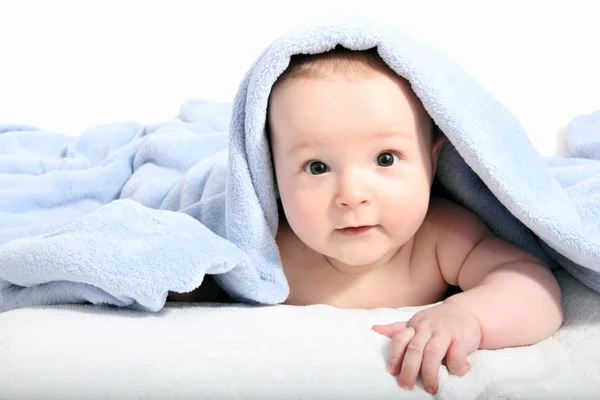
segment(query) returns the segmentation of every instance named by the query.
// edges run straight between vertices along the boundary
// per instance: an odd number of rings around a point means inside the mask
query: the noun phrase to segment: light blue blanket
[[[570,148],[576,158],[544,158],[536,152],[518,121],[471,77],[434,48],[392,27],[360,21],[343,21],[311,25],[288,32],[269,46],[250,68],[232,105],[195,100],[184,103],[177,118],[161,124],[143,126],[133,121],[96,126],[74,138],[22,125],[0,125],[0,311],[35,305],[87,302],[156,311],[163,307],[168,291],[186,292],[198,287],[205,274],[214,274],[218,283],[235,299],[249,303],[278,304],[289,294],[274,238],[278,222],[274,182],[264,129],[267,103],[271,86],[287,65],[291,54],[324,52],[339,44],[357,50],[377,47],[381,56],[398,74],[408,79],[431,116],[449,139],[441,154],[438,178],[453,198],[479,214],[497,234],[535,253],[555,268],[561,266],[596,291],[600,288],[600,113],[575,118],[567,131]]]

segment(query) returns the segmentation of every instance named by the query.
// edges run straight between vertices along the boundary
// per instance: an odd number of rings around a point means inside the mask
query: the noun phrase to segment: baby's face
[[[425,112],[408,85],[400,79],[377,72],[367,74],[358,73],[314,79],[294,78],[273,90],[269,113],[275,171],[283,208],[290,227],[305,244],[317,252],[355,269],[356,272],[392,255],[415,234],[424,220],[428,207],[432,177],[435,167],[431,139],[424,129]]]

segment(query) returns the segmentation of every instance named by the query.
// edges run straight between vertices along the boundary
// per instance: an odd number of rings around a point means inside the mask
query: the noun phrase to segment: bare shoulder
[[[298,247],[300,241],[289,226],[285,221],[280,221],[277,232],[276,237],[276,242],[279,249],[280,253],[287,253],[290,251],[292,251]]]
[[[470,210],[452,201],[442,198],[431,198],[427,219],[431,221],[433,227],[437,227],[439,229],[448,229],[450,223],[459,223],[464,226],[483,231],[489,231],[483,220]]]
[[[283,270],[290,288],[290,292],[283,304],[302,305],[312,304],[318,301],[315,296],[316,288],[327,281],[319,278],[317,272],[319,265],[319,261],[314,252],[305,245],[296,235],[286,222],[281,222],[278,228],[276,239]]]
[[[285,272],[287,272],[294,267],[294,260],[305,260],[311,253],[308,248],[297,236],[285,221],[281,221],[279,225],[276,237],[276,241]]]
[[[438,247],[445,244],[459,244],[456,242],[476,242],[485,236],[491,234],[491,232],[485,223],[476,214],[464,207],[458,204],[442,198],[432,198],[429,207],[423,226],[429,236],[434,239]]]
[[[459,286],[458,277],[461,268],[469,254],[478,244],[484,238],[493,234],[484,222],[475,213],[456,203],[442,198],[432,198],[424,225],[428,231],[428,235],[431,241],[435,243],[435,252],[441,273],[447,283],[454,286]]]
[[[495,268],[515,260],[525,260],[535,262],[540,262],[534,255],[495,235],[482,219],[473,212],[453,202],[443,199],[434,199],[431,204],[428,223],[436,242],[436,252],[442,274],[448,283],[465,289],[472,286]]]

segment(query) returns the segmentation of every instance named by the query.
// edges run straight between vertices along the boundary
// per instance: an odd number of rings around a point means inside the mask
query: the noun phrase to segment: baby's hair
[[[354,73],[367,74],[377,71],[402,79],[379,55],[376,47],[370,48],[366,50],[350,50],[338,44],[334,49],[323,53],[313,54],[298,54],[291,56],[289,64],[285,71],[278,77],[272,88],[271,93],[275,90],[276,87],[284,85],[295,78],[306,79],[313,79],[324,78],[339,74],[350,74]],[[432,138],[442,134],[440,130],[431,118],[431,136]],[[266,131],[268,140],[270,146],[271,135],[269,126],[268,111],[267,109],[267,116]]]
[[[297,54],[292,56],[288,67],[280,76],[275,83],[274,87],[284,84],[289,80],[295,78],[324,78],[335,74],[366,73],[377,71],[391,74],[395,76],[397,75],[383,60],[379,55],[375,47],[366,50],[360,51],[351,50],[339,45],[333,49],[324,53],[314,54]]]

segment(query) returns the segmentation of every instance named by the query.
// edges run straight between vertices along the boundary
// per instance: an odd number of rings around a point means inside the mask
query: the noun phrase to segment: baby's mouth
[[[349,227],[338,229],[335,230],[345,235],[351,236],[355,236],[363,234],[376,227],[373,225],[362,225],[364,226]]]

